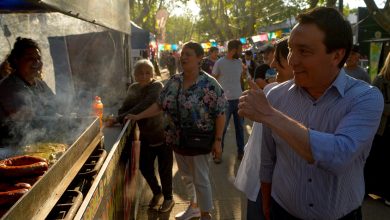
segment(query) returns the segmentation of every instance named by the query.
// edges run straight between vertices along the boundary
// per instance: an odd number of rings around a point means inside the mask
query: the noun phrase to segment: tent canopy
[[[83,1],[77,0],[0,0],[0,13],[4,13],[27,12],[31,13],[38,12],[51,12],[55,11],[93,23],[128,34],[130,32],[130,28],[127,23],[130,19],[129,10],[129,0],[81,0]]]
[[[20,11],[18,12],[28,11],[32,12],[43,11],[48,10],[41,5],[36,4],[29,2],[25,0],[3,0],[1,1],[0,2],[0,12],[3,13],[15,12]]]
[[[131,43],[132,49],[147,49],[149,46],[150,37],[150,33],[148,31],[144,30],[133,22],[131,21],[130,20],[131,28]]]

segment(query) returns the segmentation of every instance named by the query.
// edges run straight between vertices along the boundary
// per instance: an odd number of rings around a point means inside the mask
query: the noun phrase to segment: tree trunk
[[[370,14],[374,19],[385,31],[390,32],[390,11],[389,0],[387,0],[384,9],[379,9],[374,1],[375,0],[364,0],[370,13]]]

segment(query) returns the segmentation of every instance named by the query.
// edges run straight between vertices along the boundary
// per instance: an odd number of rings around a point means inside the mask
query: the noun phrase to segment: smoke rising
[[[118,32],[59,13],[32,13],[28,14],[0,14],[1,33],[0,38],[0,56],[1,62],[8,55],[16,38],[20,36],[30,38],[38,42],[41,49],[43,65],[43,79],[54,92],[60,106],[58,113],[64,115],[63,119],[67,118],[74,113],[81,118],[90,116],[92,100],[96,95],[101,96],[105,107],[105,114],[114,113],[126,95],[126,84],[130,73],[126,51],[127,39],[125,34]],[[22,144],[32,142],[51,135],[51,129],[58,130],[51,127],[50,122],[46,125],[34,127],[34,122],[23,121],[12,124],[12,136]],[[74,133],[70,128],[65,128],[63,133]],[[62,127],[61,123],[55,123],[57,127]],[[63,120],[59,116],[53,120]]]

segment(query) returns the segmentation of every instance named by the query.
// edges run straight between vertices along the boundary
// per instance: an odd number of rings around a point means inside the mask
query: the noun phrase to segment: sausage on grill
[[[17,156],[0,161],[0,176],[5,177],[17,177],[32,176],[45,174],[43,173],[48,170],[48,165],[47,160],[39,157],[29,156]]]

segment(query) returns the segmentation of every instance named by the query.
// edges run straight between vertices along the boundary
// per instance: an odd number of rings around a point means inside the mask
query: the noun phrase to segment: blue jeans
[[[235,100],[228,100],[228,106],[225,113],[226,117],[226,121],[223,134],[222,147],[223,149],[224,147],[224,141],[226,132],[229,125],[229,123],[232,113],[233,115],[234,123],[235,127],[235,131],[237,148],[237,152],[240,154],[244,152],[244,133],[243,128],[244,118],[240,117],[238,114],[238,106],[239,100],[237,99]]]

